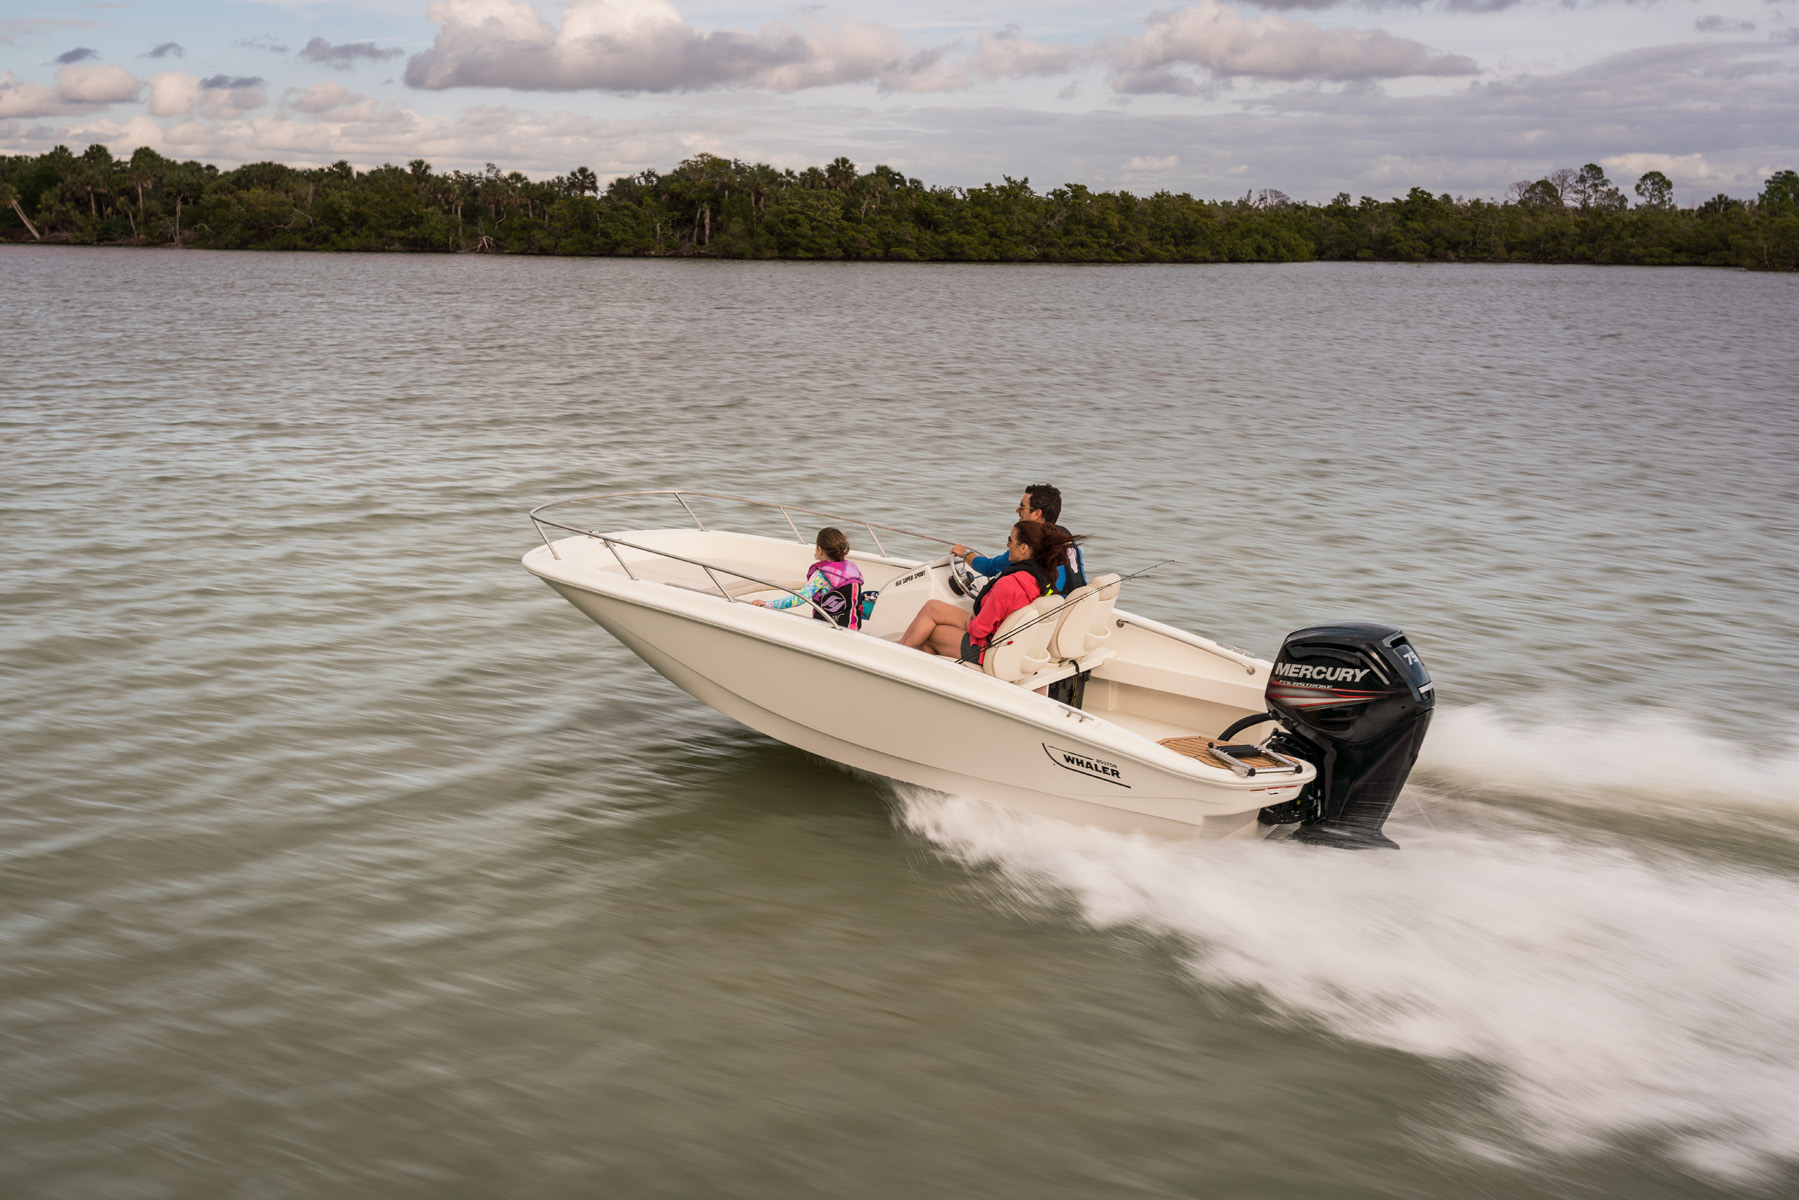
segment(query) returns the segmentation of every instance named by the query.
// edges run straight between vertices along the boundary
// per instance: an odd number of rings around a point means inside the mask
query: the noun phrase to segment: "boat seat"
[[[740,580],[736,582],[728,582],[729,576],[720,571],[721,580],[725,580],[725,591],[734,598],[739,598],[759,592],[772,590],[765,584],[751,580]],[[804,581],[785,581],[775,580],[776,585],[797,593],[804,585]]]
[[[1122,579],[1115,573],[1103,576],[1059,599],[1062,610],[1051,637],[1050,657],[1065,662],[1077,662],[1108,646],[1112,632],[1112,616]]]
[[[1110,648],[1102,648],[1081,659],[1060,661],[1032,676],[1030,682],[1033,687],[1042,687],[1093,670],[1116,656],[1116,651]]]
[[[1048,643],[1055,626],[1054,619],[1037,620],[1055,611],[1061,597],[1042,597],[1014,612],[1003,621],[990,639],[980,667],[985,673],[1006,682],[1018,683],[1028,679],[1049,666]]]

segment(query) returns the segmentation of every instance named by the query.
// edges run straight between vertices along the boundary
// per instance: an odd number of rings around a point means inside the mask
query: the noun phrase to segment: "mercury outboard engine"
[[[1270,748],[1314,764],[1319,776],[1297,800],[1261,810],[1263,824],[1303,823],[1295,838],[1308,843],[1352,848],[1397,847],[1381,830],[1416,759],[1434,707],[1435,696],[1428,672],[1400,629],[1375,623],[1347,622],[1313,626],[1288,635],[1275,662],[1266,692],[1269,712],[1282,726],[1269,743]]]

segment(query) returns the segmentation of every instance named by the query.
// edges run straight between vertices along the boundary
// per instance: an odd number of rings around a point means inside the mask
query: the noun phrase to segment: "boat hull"
[[[578,583],[557,577],[554,565],[535,550],[524,564],[671,682],[704,703],[761,733],[848,766],[935,790],[974,797],[1081,824],[1181,838],[1257,836],[1257,810],[1292,794],[1293,783],[1284,780],[1284,795],[1218,770],[1210,778],[1187,759],[1113,724],[954,663],[812,621],[620,576]]]

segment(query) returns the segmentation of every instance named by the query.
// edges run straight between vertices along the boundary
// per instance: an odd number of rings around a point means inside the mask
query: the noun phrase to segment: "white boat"
[[[580,496],[538,507],[530,515],[543,543],[523,556],[522,564],[685,692],[755,730],[839,763],[906,782],[1080,823],[1169,837],[1254,837],[1330,814],[1300,803],[1328,761],[1282,730],[1286,710],[1270,702],[1283,690],[1302,689],[1299,711],[1346,681],[1275,679],[1273,664],[1119,607],[1130,583],[1108,574],[1066,597],[1044,597],[1000,625],[980,666],[900,646],[897,640],[927,598],[972,607],[967,569],[949,555],[926,561],[891,555],[881,539],[947,546],[950,540],[785,505],[702,492],[669,490]],[[870,547],[850,553],[877,601],[860,630],[848,630],[797,607],[783,612],[748,603],[797,595],[813,557],[812,531],[824,523],[867,536]],[[666,496],[692,520],[677,527],[601,530],[568,523],[575,511]],[[707,527],[694,508],[720,505],[785,521],[792,538]]]

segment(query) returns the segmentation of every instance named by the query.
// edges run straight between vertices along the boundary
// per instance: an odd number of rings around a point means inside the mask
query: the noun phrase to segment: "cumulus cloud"
[[[179,116],[192,112],[199,103],[202,92],[199,79],[184,72],[166,72],[152,75],[149,80],[150,96],[147,110],[152,116],[161,117]]]
[[[1308,10],[1315,11],[1352,5],[1373,9],[1404,7],[1418,9],[1424,7],[1423,0],[1251,0],[1260,8],[1272,10]],[[1525,0],[1439,0],[1438,7],[1445,11],[1483,13],[1504,11],[1522,4]],[[1579,0],[1563,0],[1566,6],[1572,6]]]
[[[0,70],[0,118],[29,118],[64,114],[79,111],[78,107],[59,100],[52,88],[19,79],[10,71]]]
[[[1169,92],[1191,95],[1201,87],[1183,68],[1200,68],[1215,77],[1248,77],[1270,79],[1368,80],[1414,76],[1468,75],[1476,72],[1476,64],[1467,57],[1436,52],[1419,43],[1378,30],[1332,29],[1268,14],[1250,20],[1213,0],[1204,0],[1187,8],[1151,14],[1147,31],[1115,47],[1111,56],[1115,88],[1124,93]]]
[[[1734,173],[1716,167],[1701,153],[1678,155],[1662,153],[1630,153],[1603,157],[1598,160],[1609,172],[1623,176],[1640,176],[1650,171],[1659,171],[1670,178],[1692,186],[1731,182]]]
[[[298,56],[302,60],[329,65],[336,69],[347,70],[358,61],[382,62],[401,56],[404,52],[397,48],[381,47],[368,41],[334,44],[321,37],[314,37],[299,51]]]
[[[160,59],[171,56],[179,58],[185,56],[185,49],[179,44],[171,41],[158,44],[147,53],[146,57],[154,59]]]
[[[272,35],[267,34],[238,40],[235,44],[246,48],[257,49],[279,54],[286,54],[289,49],[288,45]]]
[[[204,79],[176,70],[151,76],[148,112],[155,117],[175,117],[197,113],[216,119],[231,117],[262,106],[267,102],[261,77],[236,77],[217,75]]]
[[[436,0],[427,11],[439,28],[432,47],[409,61],[404,78],[411,87],[429,89],[477,86],[532,90],[597,90],[629,93],[756,87],[782,92],[847,83],[874,82],[886,90],[924,92],[965,87],[980,80],[1068,74],[1098,57],[1112,66],[1114,87],[1125,93],[1203,91],[1195,69],[1212,78],[1358,80],[1471,74],[1477,69],[1471,58],[1439,52],[1380,30],[1330,29],[1265,13],[1252,21],[1214,0],[1150,15],[1144,33],[1094,49],[1030,39],[1015,25],[980,35],[972,53],[954,53],[954,47],[911,48],[897,32],[873,23],[766,25],[754,33],[698,29],[685,21],[668,0],[570,0],[561,11],[561,26],[552,26],[528,0]]]
[[[975,56],[981,73],[996,78],[1063,74],[1079,66],[1084,56],[1078,47],[1037,42],[1025,36],[1015,23],[996,33],[982,33]]]
[[[781,92],[872,80],[895,90],[938,90],[966,83],[966,71],[947,64],[942,50],[915,51],[894,31],[873,23],[809,24],[802,31],[775,21],[752,34],[729,30],[702,31],[688,24],[667,0],[573,0],[561,9],[561,27],[552,27],[527,0],[438,0],[426,10],[439,29],[431,48],[409,60],[405,83],[423,89],[481,86],[531,90],[599,90],[625,93],[690,91],[752,85]]]
[[[73,104],[94,105],[136,100],[144,85],[133,75],[115,64],[72,64],[61,67],[57,72],[55,90],[59,99]]]
[[[74,62],[58,68],[54,87],[48,87],[19,79],[9,71],[0,71],[0,118],[21,118],[66,115],[83,112],[96,106],[135,100],[142,92],[143,84],[129,72],[115,65]]]
[[[53,61],[66,65],[99,58],[99,51],[86,47],[76,47],[57,56]]]
[[[177,159],[193,158],[222,165],[267,160],[314,167],[344,159],[363,168],[422,157],[441,170],[479,168],[487,161],[537,174],[561,173],[585,163],[605,178],[672,163],[703,150],[728,155],[743,147],[745,126],[737,117],[676,114],[647,120],[609,121],[566,111],[530,111],[504,106],[476,105],[452,115],[429,116],[395,105],[358,103],[315,116],[280,110],[214,120],[198,115],[162,122],[142,114],[123,120],[99,119],[13,130],[0,121],[0,143],[38,154],[56,144],[102,142],[122,157],[140,145]],[[814,159],[800,155],[790,165],[806,165]]]
[[[315,114],[324,113],[363,101],[366,97],[352,92],[334,81],[328,81],[305,88],[293,102],[295,107],[304,113]]]
[[[1133,156],[1125,162],[1122,169],[1127,173],[1159,173],[1168,171],[1179,165],[1179,158],[1175,154],[1165,156]]]

